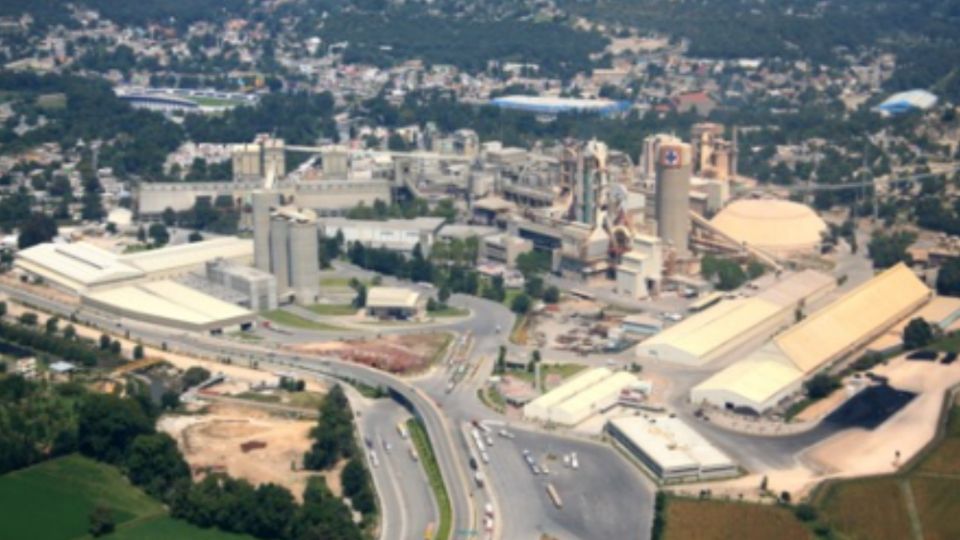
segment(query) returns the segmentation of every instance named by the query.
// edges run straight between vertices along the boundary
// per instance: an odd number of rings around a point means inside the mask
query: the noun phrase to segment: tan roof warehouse
[[[691,400],[696,403],[708,402],[721,406],[741,407],[763,412],[773,407],[788,395],[798,390],[803,380],[830,364],[855,351],[927,302],[932,293],[904,264],[898,264],[866,282],[780,335],[755,353],[717,373],[691,390]]]
[[[796,307],[801,303],[810,304],[821,298],[837,285],[833,277],[811,270],[807,270],[783,278],[756,296],[746,299],[727,300],[690,317],[638,345],[636,351],[638,357],[670,361],[691,365],[703,365],[749,342],[771,336],[779,329],[792,323]]]

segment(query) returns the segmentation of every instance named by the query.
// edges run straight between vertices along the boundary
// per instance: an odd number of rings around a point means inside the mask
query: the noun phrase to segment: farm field
[[[855,538],[883,540],[897,540],[911,537],[911,527],[903,492],[899,481],[894,478],[885,478],[846,482],[831,489],[819,505],[825,517],[836,529]]]
[[[812,536],[809,530],[797,520],[789,509],[780,506],[733,502],[670,498],[666,507],[666,525],[663,536],[664,540],[767,540],[774,537],[780,540],[806,540]]]
[[[954,405],[944,431],[944,438],[915,463],[899,473],[890,476],[845,481],[830,485],[817,497],[815,504],[831,526],[845,537],[854,539],[877,540],[909,538],[920,532],[925,540],[942,540],[960,538],[960,462],[960,407]],[[916,512],[912,515],[910,501],[911,496]]]
[[[263,317],[278,325],[307,330],[329,331],[336,330],[342,330],[342,328],[334,325],[313,321],[282,309],[275,309],[277,310],[268,311],[261,313]]]

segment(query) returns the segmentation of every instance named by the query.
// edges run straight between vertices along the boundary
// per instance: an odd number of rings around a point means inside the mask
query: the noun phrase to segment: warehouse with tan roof
[[[854,289],[781,334],[753,354],[717,373],[691,390],[691,402],[707,403],[720,407],[764,413],[801,388],[803,381],[837,361],[864,347],[879,335],[920,308],[930,300],[932,293],[906,265],[898,264]]]
[[[637,356],[642,359],[661,360],[697,366],[706,364],[748,343],[767,338],[793,322],[796,308],[802,304],[811,305],[835,288],[836,282],[832,276],[810,270],[806,270],[784,277],[754,297],[725,300],[663,331],[638,345],[636,349]]]

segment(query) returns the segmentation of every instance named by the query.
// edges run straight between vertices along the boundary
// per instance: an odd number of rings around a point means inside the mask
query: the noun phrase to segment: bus
[[[552,483],[548,483],[546,487],[546,491],[552,502],[558,509],[562,508],[563,504],[561,499],[554,486]]]

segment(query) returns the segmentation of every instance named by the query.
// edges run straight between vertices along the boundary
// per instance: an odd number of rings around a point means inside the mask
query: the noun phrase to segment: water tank
[[[689,199],[692,170],[692,153],[690,145],[685,143],[672,143],[660,145],[656,168],[656,215],[659,237],[681,257],[689,254],[688,245],[691,224],[689,213],[690,206]]]

